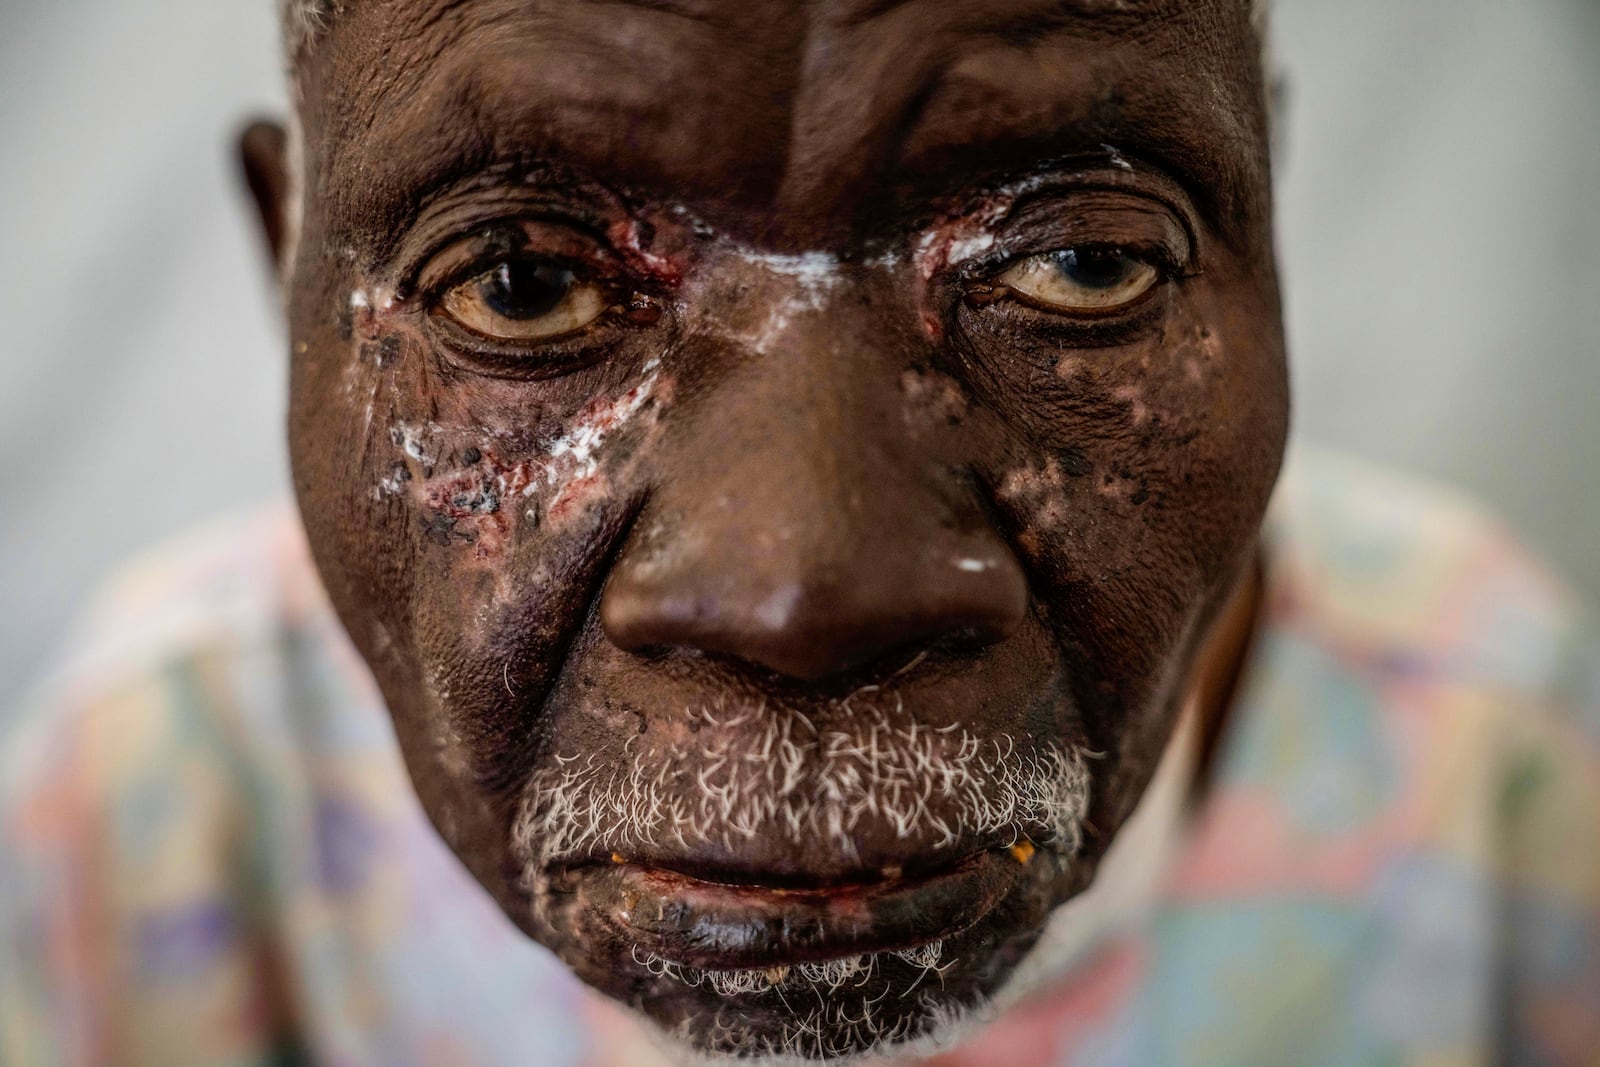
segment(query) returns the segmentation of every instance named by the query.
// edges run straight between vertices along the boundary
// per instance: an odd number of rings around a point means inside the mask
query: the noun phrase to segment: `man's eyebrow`
[[[1034,174],[1049,163],[1079,157],[1136,158],[1175,179],[1208,222],[1237,235],[1260,137],[1253,124],[1249,92],[1230,92],[1227,80],[1207,65],[1184,66],[1161,54],[1143,56],[1132,75],[1112,64],[1087,77],[1102,53],[1108,57],[1130,25],[1173,16],[1176,9],[1166,0],[1126,0],[1107,18],[1106,0],[1020,0],[1010,7],[1011,16],[977,32],[967,25],[969,48],[930,68],[910,110],[900,120],[885,175],[895,175],[882,193],[931,201],[968,194]],[[1104,41],[1089,52],[1089,63],[1062,64],[1049,59],[1055,37],[1071,41]],[[1013,95],[1013,83],[1019,80],[1036,91]],[[907,0],[871,0],[880,10]],[[1030,64],[1040,76],[1026,77]]]

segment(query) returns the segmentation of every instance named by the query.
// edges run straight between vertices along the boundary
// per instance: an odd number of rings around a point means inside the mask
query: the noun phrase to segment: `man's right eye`
[[[490,340],[509,344],[551,341],[579,332],[600,317],[612,303],[608,287],[583,278],[555,262],[528,257],[502,259],[480,273],[452,286],[437,302],[437,312],[446,315],[465,330]]]

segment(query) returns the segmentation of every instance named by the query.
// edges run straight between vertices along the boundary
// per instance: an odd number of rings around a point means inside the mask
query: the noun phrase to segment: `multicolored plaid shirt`
[[[1003,1065],[1383,1065],[1600,1064],[1600,648],[1573,598],[1470,504],[1343,459],[1303,452],[1293,460],[1269,521],[1270,607],[1209,789],[1186,814],[1149,904],[1091,931],[1066,969],[952,1054]],[[375,688],[326,605],[295,518],[290,511],[218,528],[128,573],[94,620],[83,650],[46,684],[7,748],[0,821],[0,1063],[6,1067],[318,1064],[387,1067],[606,1067],[654,1060],[637,1027],[513,929],[429,829],[408,783]]]

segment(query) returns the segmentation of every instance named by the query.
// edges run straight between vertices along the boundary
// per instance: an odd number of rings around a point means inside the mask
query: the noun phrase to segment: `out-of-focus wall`
[[[1279,173],[1279,233],[1297,401],[1297,432],[1344,445],[1463,486],[1496,506],[1535,547],[1594,594],[1600,593],[1600,3],[1591,0],[1278,0],[1275,39],[1289,80]]]
[[[1281,149],[1281,238],[1298,393],[1297,431],[1456,481],[1494,502],[1541,550],[1597,591],[1600,580],[1600,246],[1600,5],[1583,0],[1277,0],[1277,56],[1290,75]],[[270,291],[232,165],[232,137],[244,115],[282,109],[270,0],[11,0],[0,8],[0,524],[0,723],[90,590],[122,557],[199,520],[286,492],[282,454],[283,362]]]
[[[127,555],[205,517],[286,491],[281,424],[284,374],[266,269],[236,185],[232,140],[241,118],[256,111],[282,111],[272,0],[3,0],[0,4],[0,597],[0,727],[90,591]]]

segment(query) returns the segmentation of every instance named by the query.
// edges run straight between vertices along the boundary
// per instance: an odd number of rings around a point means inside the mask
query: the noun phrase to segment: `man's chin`
[[[644,1016],[674,1058],[768,1063],[841,1062],[908,1051],[925,1052],[948,1046],[986,1019],[993,998],[1033,940],[1032,935],[998,952],[992,938],[979,933],[908,950],[863,955],[757,971],[696,970],[645,957],[652,979],[625,999]]]
[[[949,936],[901,948],[753,967],[702,967],[671,960],[638,945],[604,938],[580,938],[586,949],[561,953],[568,965],[590,985],[643,1015],[675,1060],[786,1062],[840,1062],[899,1051],[924,1052],[947,1046],[988,1018],[993,1000],[1037,940],[1051,909],[1043,884],[1030,879],[998,901],[983,919]]]

